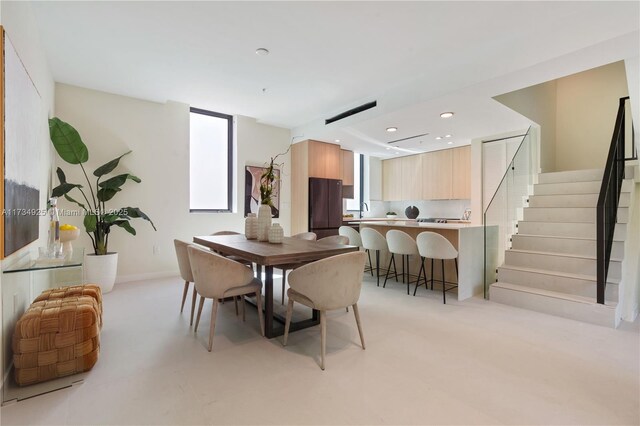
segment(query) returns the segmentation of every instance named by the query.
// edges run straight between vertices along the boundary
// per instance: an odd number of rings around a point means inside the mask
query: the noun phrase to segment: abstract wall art
[[[260,202],[260,178],[266,169],[266,167],[254,166],[246,166],[245,171],[245,191],[244,212],[245,218],[248,213],[257,213]],[[273,202],[272,211],[272,218],[279,218],[280,200],[280,169],[275,169],[276,181],[275,179],[272,198]]]

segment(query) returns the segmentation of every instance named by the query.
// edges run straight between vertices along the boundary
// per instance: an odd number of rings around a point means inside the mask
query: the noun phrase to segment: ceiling
[[[326,140],[340,139],[342,145],[373,155],[386,156],[440,148],[444,144],[433,137],[451,133],[453,145],[469,143],[470,138],[526,127],[529,121],[492,100],[492,96],[526,86],[525,79],[518,82],[504,76],[526,75],[528,70],[618,37],[626,39],[626,51],[638,51],[638,37],[623,37],[639,30],[639,2],[195,2],[55,2],[33,2],[43,43],[55,81],[158,102],[173,100],[216,111],[255,117],[258,121],[293,129],[293,134]],[[325,127],[324,119],[373,99],[378,101],[377,108]],[[402,144],[400,150],[386,150],[387,141],[429,132],[427,136]],[[438,114],[448,109],[457,112],[453,119],[441,120]],[[271,50],[268,56],[255,55],[260,46]],[[534,84],[542,81],[542,73],[527,79]],[[383,130],[396,125],[399,131],[391,135]]]

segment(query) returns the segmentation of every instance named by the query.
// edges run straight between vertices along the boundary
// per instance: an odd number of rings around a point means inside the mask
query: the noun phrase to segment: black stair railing
[[[618,204],[625,172],[625,104],[629,97],[625,97],[620,99],[614,130],[605,168],[597,205],[597,303],[605,304],[605,291],[617,216]],[[632,156],[635,156],[635,139],[632,135]]]

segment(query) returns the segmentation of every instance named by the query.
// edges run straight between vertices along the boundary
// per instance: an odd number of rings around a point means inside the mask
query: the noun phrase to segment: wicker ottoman
[[[61,299],[53,299],[34,302],[17,322],[12,342],[15,373],[15,379],[18,385],[28,385],[90,370],[97,362],[99,351],[99,325],[98,302],[91,296],[78,296]]]
[[[87,284],[83,285],[67,286],[43,291],[33,302],[36,302],[54,299],[61,299],[70,297],[89,296],[95,299],[98,305],[99,325],[102,326],[102,297],[101,288],[96,284]]]

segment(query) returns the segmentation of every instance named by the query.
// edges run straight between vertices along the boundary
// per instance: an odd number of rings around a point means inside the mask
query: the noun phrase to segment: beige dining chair
[[[336,244],[346,245],[349,245],[349,238],[345,236],[341,235],[332,235],[334,236],[330,236],[322,238],[316,241],[319,243]]]
[[[213,252],[204,250],[194,246],[188,246],[188,252],[196,289],[199,295],[200,299],[194,332],[197,332],[205,298],[213,299],[213,304],[209,338],[208,351],[212,350],[213,339],[218,306],[221,299],[240,296],[244,307],[244,296],[255,294],[261,333],[264,337],[264,320],[262,312],[262,282],[253,276],[252,270],[244,265],[219,255]]]
[[[287,343],[289,330],[293,309],[294,301],[316,310],[320,311],[321,339],[321,369],[325,370],[326,336],[326,311],[346,308],[352,305],[362,347],[365,350],[365,345],[357,303],[360,297],[366,254],[359,251],[326,258],[300,267],[291,272],[289,278],[290,287],[287,292],[288,302],[283,342],[284,347]]]
[[[180,312],[182,314],[190,283],[194,281],[187,248],[190,244],[174,238],[174,244],[181,278],[185,281]],[[197,294],[195,284],[193,290],[190,321],[190,325],[193,325],[193,320]]]
[[[285,295],[286,281],[287,271],[292,270],[304,264],[302,263],[293,263],[291,264],[280,265],[276,268],[282,270],[282,289],[281,304],[284,304]],[[293,238],[311,241],[317,241],[317,235],[313,232],[303,232],[293,235],[292,238]]]

